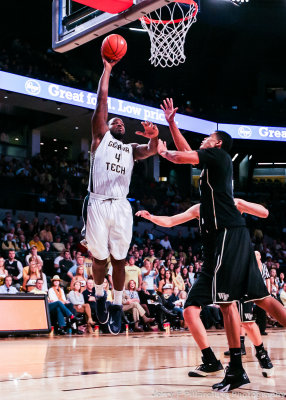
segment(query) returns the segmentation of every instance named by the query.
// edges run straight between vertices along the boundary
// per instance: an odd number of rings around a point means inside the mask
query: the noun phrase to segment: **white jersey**
[[[94,153],[91,153],[90,168],[89,186],[88,188],[89,192],[108,197],[121,198],[126,197],[129,191],[129,187],[134,163],[132,144],[124,144],[120,141],[115,139],[111,134],[110,131],[107,131],[98,147]]]

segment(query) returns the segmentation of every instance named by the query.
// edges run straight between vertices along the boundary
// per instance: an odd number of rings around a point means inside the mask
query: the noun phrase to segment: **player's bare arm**
[[[192,150],[190,146],[186,140],[181,133],[176,124],[175,119],[175,115],[178,109],[178,107],[174,108],[173,103],[173,99],[171,98],[166,98],[160,106],[163,111],[165,115],[165,118],[169,125],[170,131],[177,149],[177,150],[182,151],[190,151]]]
[[[242,199],[236,198],[234,200],[236,206],[241,213],[245,213],[250,214],[256,216],[260,218],[267,218],[269,214],[269,212],[265,207],[260,204],[249,202]]]
[[[113,66],[118,62],[114,61],[108,61],[102,56],[104,68],[102,75],[99,82],[97,94],[97,102],[95,110],[92,117],[92,140],[91,151],[94,152],[100,143],[103,137],[108,130],[109,129],[107,124],[108,114],[108,103],[107,105],[108,93],[110,76]]]
[[[200,208],[200,204],[196,204],[184,212],[170,217],[166,216],[158,216],[152,215],[147,211],[146,210],[138,211],[135,215],[149,220],[157,225],[164,227],[172,227],[194,219],[198,219],[199,218]]]
[[[160,139],[159,138],[158,149],[158,154],[165,158],[169,161],[173,163],[180,164],[192,164],[194,165],[199,164],[199,157],[197,151],[170,151],[167,149],[166,142],[165,142]]]
[[[196,204],[184,212],[170,217],[168,216],[157,216],[150,214],[147,210],[137,211],[136,216],[144,218],[151,221],[157,225],[165,227],[172,227],[194,219],[198,219],[200,215],[200,204]],[[267,218],[268,214],[269,214],[267,209],[261,205],[255,203],[251,203],[241,199],[235,198],[235,204],[239,211],[254,215],[261,218]]]
[[[141,160],[157,154],[158,138],[159,131],[157,126],[151,122],[146,121],[141,123],[144,129],[144,131],[136,131],[136,134],[144,137],[149,139],[149,140],[148,144],[142,145],[136,144],[132,144],[133,150],[133,156],[134,160]]]

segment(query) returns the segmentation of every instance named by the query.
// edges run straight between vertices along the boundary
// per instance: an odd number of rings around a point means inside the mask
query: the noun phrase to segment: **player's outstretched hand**
[[[154,124],[152,122],[146,121],[145,122],[141,122],[141,123],[144,128],[144,132],[140,131],[138,131],[134,132],[138,135],[140,135],[150,139],[152,139],[158,136],[159,132],[158,127]]]
[[[166,142],[161,140],[160,138],[158,143],[157,150],[157,151],[159,155],[163,155],[161,154],[167,151],[167,147]]]
[[[171,98],[165,98],[167,99],[163,100],[163,105],[161,104],[160,106],[163,111],[165,115],[166,121],[169,123],[174,121],[174,118],[176,113],[178,109],[178,107],[174,108],[173,103],[173,99]]]
[[[144,218],[149,220],[151,218],[151,214],[147,211],[146,210],[143,210],[139,211],[135,214],[136,216]]]

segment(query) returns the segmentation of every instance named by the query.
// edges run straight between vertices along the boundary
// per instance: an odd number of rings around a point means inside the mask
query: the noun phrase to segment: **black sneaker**
[[[115,335],[119,334],[121,330],[122,318],[122,306],[118,305],[111,305],[109,309],[109,315],[108,328],[110,332],[111,333]]]
[[[193,371],[189,371],[188,376],[191,377],[205,377],[214,374],[219,371],[223,370],[223,367],[220,361],[218,359],[216,362],[210,363],[206,362],[205,358],[203,356],[202,359],[203,363],[199,366]]]
[[[103,296],[96,296],[95,309],[97,319],[100,324],[106,324],[108,320],[109,316],[109,312],[107,306],[107,302],[106,304],[107,295],[105,291]]]
[[[212,388],[213,390],[221,392],[227,392],[232,391],[232,390],[243,386],[249,383],[250,383],[249,379],[244,369],[240,369],[233,371],[229,370],[231,369],[227,365],[224,379],[219,383],[213,385]]]
[[[266,350],[264,349],[263,349],[256,353],[256,356],[262,369],[262,375],[267,378],[268,377],[272,377],[274,373],[274,368],[270,358]]]

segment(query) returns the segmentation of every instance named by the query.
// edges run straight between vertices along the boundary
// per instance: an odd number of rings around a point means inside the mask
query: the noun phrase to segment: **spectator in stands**
[[[84,264],[84,257],[82,255],[78,255],[77,258],[77,264],[70,268],[70,269],[67,274],[70,278],[72,280],[75,275],[76,277],[77,268],[81,266],[83,266],[84,268],[84,278],[86,279],[88,278],[87,273],[85,269]]]
[[[189,279],[191,286],[193,286],[195,282],[195,276],[194,267],[193,265],[189,265],[188,269],[189,273]]]
[[[158,270],[157,269],[153,269],[153,267],[149,260],[145,259],[147,260],[144,260],[143,266],[141,270],[142,276],[142,280],[147,282],[148,284],[147,290],[148,290],[150,294],[154,294],[155,292],[156,287],[155,284],[155,280],[158,274]]]
[[[12,285],[12,276],[8,275],[4,278],[4,285],[0,286],[0,294],[14,294],[18,293],[18,290],[14,287]]]
[[[80,282],[75,282],[75,283],[72,290],[68,293],[67,297],[70,302],[74,307],[77,312],[85,315],[87,322],[87,327],[88,333],[92,333],[93,331],[92,326],[96,325],[92,318],[90,305],[84,301],[84,297],[80,291],[81,287]]]
[[[158,292],[164,295],[164,297],[168,297],[167,298],[173,293],[174,285],[172,278],[172,275],[170,270],[165,270],[164,278],[159,282]]]
[[[46,225],[40,232],[40,239],[43,243],[46,242],[52,243],[53,241],[53,236],[51,230],[51,225]]]
[[[7,236],[7,240],[4,240],[2,243],[2,250],[7,251],[10,249],[14,249],[15,251],[19,251],[19,248],[16,242],[16,240],[13,240],[13,234],[9,233],[5,236]]]
[[[139,325],[140,316],[141,317],[144,323],[149,327],[150,327],[150,323],[154,322],[155,318],[149,318],[145,315],[146,313],[144,309],[140,304],[139,296],[136,290],[135,283],[133,280],[129,285],[129,289],[123,293],[123,312],[126,313],[132,313],[133,317],[134,327],[134,331],[138,332],[142,332],[143,330]],[[127,294],[131,294],[132,298]]]
[[[160,243],[165,250],[172,249],[172,247],[168,237],[168,235],[165,235],[163,239],[160,242]]]
[[[139,295],[137,289],[136,282],[134,280],[130,280],[128,283],[127,288],[125,291],[125,293],[131,300],[135,300],[140,303]]]
[[[18,245],[19,249],[25,251],[27,251],[29,248],[28,244],[26,240],[26,238],[24,234],[20,234],[19,236]]]
[[[51,288],[48,291],[48,297],[50,302],[60,301],[64,304],[65,304],[68,309],[74,314],[76,313],[75,309],[74,309],[72,304],[67,301],[65,294],[63,290],[60,286],[60,277],[56,274],[51,280],[52,284]]]
[[[280,292],[283,288],[285,281],[285,276],[283,272],[282,271],[279,275],[278,281],[277,281],[279,293],[280,293]]]
[[[137,288],[141,286],[142,278],[141,269],[137,266],[135,264],[135,257],[130,255],[129,260],[127,265],[125,265],[125,288],[127,288],[128,284],[131,281],[129,280],[134,280]]]
[[[64,251],[64,249],[54,260],[54,267],[56,272],[58,272],[59,268],[59,262],[63,259]]]
[[[40,274],[38,270],[37,264],[35,259],[32,258],[29,263],[27,274],[23,277],[23,286],[22,284],[23,289],[25,292],[29,292],[35,288],[37,279],[40,278]]]
[[[37,245],[32,245],[30,252],[25,258],[26,265],[29,265],[30,260],[32,259],[37,260],[37,264],[42,264],[43,266],[43,261],[40,255],[38,255]]]
[[[273,297],[277,298],[278,292],[278,286],[276,282],[275,283],[275,278],[272,276],[270,276],[270,292],[272,296]]]
[[[67,223],[65,218],[61,218],[60,221],[59,225],[59,229],[61,233],[67,235],[69,231],[70,227]],[[70,240],[70,236],[68,239]],[[73,239],[73,236],[71,236],[72,238]],[[72,241],[73,244],[73,240]]]
[[[81,287],[80,292],[82,293],[86,288],[87,277],[85,277],[84,274],[85,270],[84,265],[79,265],[76,270],[76,274],[73,277],[71,281],[71,285],[70,286],[72,291],[74,288],[74,286],[76,282],[79,282]],[[85,275],[87,276],[87,274]]]
[[[39,236],[36,233],[33,237],[33,241],[32,239],[29,243],[29,245],[32,249],[32,246],[36,246],[38,252],[44,251],[45,249],[44,245],[43,244],[40,240]]]
[[[57,252],[63,252],[65,248],[65,246],[61,239],[61,237],[62,236],[58,235],[55,237],[55,241],[52,244],[54,248]]]
[[[43,271],[49,276],[53,276],[54,272],[54,261],[55,255],[54,251],[53,251],[50,243],[49,242],[45,242],[44,247],[45,245],[45,250],[41,253],[41,257],[43,261]]]
[[[284,307],[286,307],[286,283],[284,283],[282,290],[280,294],[280,299]]]
[[[182,328],[184,327],[183,308],[183,303],[179,296],[180,291],[178,287],[175,287],[172,294],[168,297],[167,302],[167,308],[169,308],[173,313],[177,314],[180,320],[180,327]]]
[[[5,218],[2,221],[2,228],[4,231],[5,232],[9,232],[11,228],[13,228],[15,227],[14,222],[12,219],[11,213],[10,212],[6,212],[5,214]]]
[[[71,324],[77,321],[78,320],[72,313],[61,301],[58,301],[50,302],[50,300],[48,306],[51,317],[55,319],[57,323],[57,326],[55,330],[56,334],[63,335],[65,335],[66,322],[65,318],[67,318],[67,321]],[[36,282],[36,286],[35,287],[30,293],[37,294],[47,294],[47,293],[43,286],[44,284],[43,280],[39,277]]]
[[[82,292],[84,299],[85,303],[90,305],[92,317],[94,320],[96,317],[95,304],[96,300],[94,283],[93,279],[89,279],[87,280],[86,289]]]
[[[187,267],[183,267],[181,274],[185,287],[185,291],[188,292],[190,289],[192,285],[191,284],[189,278],[189,274],[188,269]]]
[[[180,290],[178,291],[185,290],[185,286],[184,281],[181,275],[181,268],[178,262],[175,266],[174,272],[173,272],[172,276],[174,285]]]
[[[145,257],[144,262],[146,258],[147,259],[151,262],[152,265],[154,263],[152,262],[156,259],[154,249],[151,248],[149,251],[149,255],[148,253],[147,257]]]
[[[159,268],[159,272],[157,278],[156,276],[155,284],[158,289],[159,286],[159,282],[164,279],[165,275],[165,270],[166,270],[164,266],[162,266]]]
[[[59,262],[59,267],[57,270],[57,272],[61,279],[62,283],[63,286],[66,287],[68,286],[71,280],[69,275],[68,274],[69,270],[73,267],[73,263],[71,260],[71,258],[70,251],[66,249],[63,253],[63,257]]]
[[[8,275],[8,271],[5,268],[5,262],[4,258],[0,256],[0,285],[1,287],[4,283],[4,280],[7,275]]]
[[[107,301],[111,303],[113,302],[113,294],[109,287],[109,283],[107,279],[105,277],[104,282],[104,286],[103,288],[104,290],[107,294]]]
[[[15,251],[13,250],[9,250],[8,253],[8,259],[5,260],[5,267],[8,272],[8,274],[12,276],[13,281],[13,285],[14,285],[19,289],[22,283],[23,269],[22,263],[18,260],[15,257]]]

